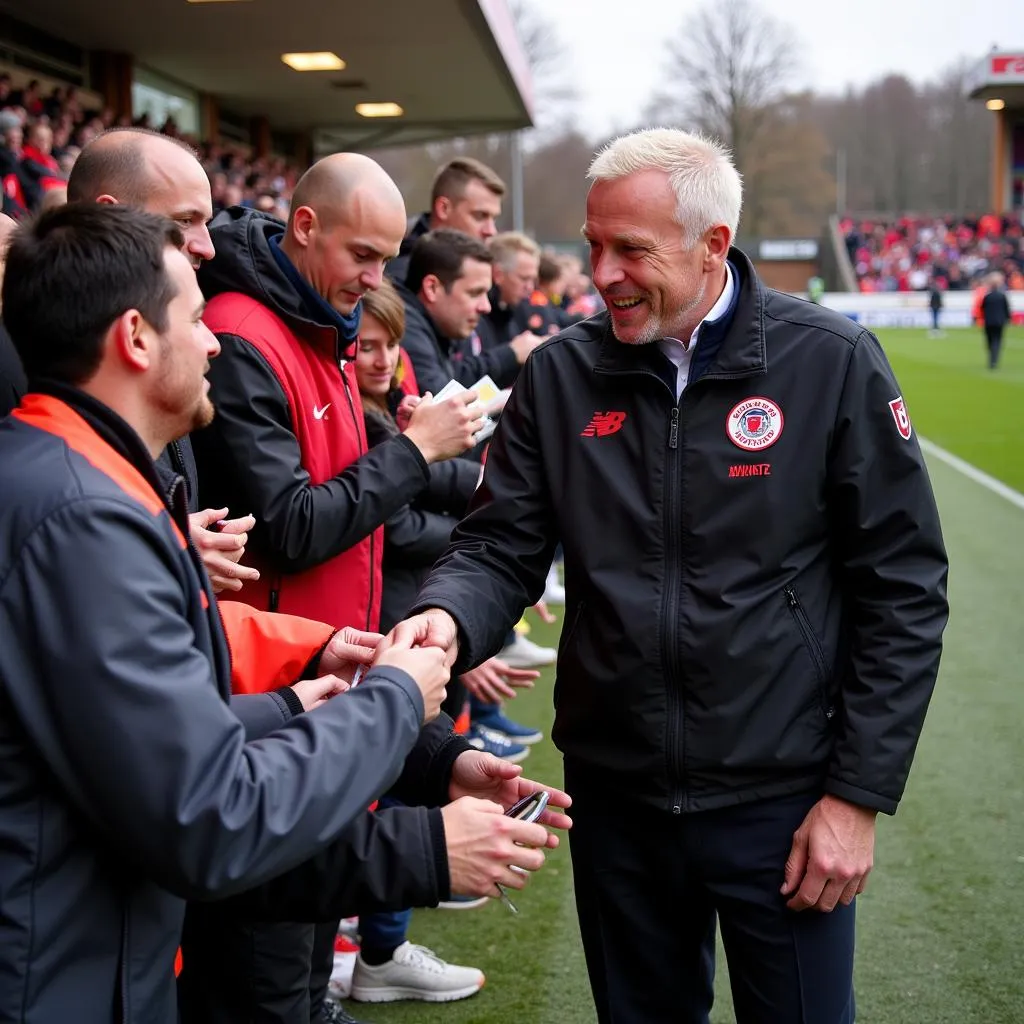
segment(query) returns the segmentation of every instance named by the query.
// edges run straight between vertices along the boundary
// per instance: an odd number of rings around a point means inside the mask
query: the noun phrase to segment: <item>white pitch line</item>
[[[1024,511],[1024,495],[932,442],[919,436],[919,443],[923,450],[956,470],[965,476]]]

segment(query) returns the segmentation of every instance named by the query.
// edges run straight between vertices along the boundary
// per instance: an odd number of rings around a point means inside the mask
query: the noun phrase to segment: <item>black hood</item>
[[[213,259],[202,264],[198,273],[198,281],[204,296],[208,301],[217,295],[228,292],[237,292],[247,295],[285,318],[309,323],[302,298],[279,265],[271,250],[270,239],[283,234],[285,227],[283,222],[267,214],[243,207],[236,206],[219,213],[211,223],[209,230],[216,252]]]
[[[399,256],[408,256],[419,239],[430,230],[430,213],[425,211],[407,225],[407,233],[401,244]]]

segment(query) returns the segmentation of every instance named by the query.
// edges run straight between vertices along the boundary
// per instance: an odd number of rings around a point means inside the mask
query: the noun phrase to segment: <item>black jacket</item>
[[[440,333],[417,296],[399,282],[396,287],[404,302],[406,315],[406,328],[401,344],[410,357],[421,394],[429,392],[436,395],[452,378],[468,388],[484,375],[489,375],[499,388],[510,387],[517,377],[520,369],[514,352],[507,345],[478,355],[457,352],[455,344]]]
[[[431,464],[429,485],[415,500],[390,517],[385,526],[385,536],[380,631],[387,633],[406,615],[430,569],[448,548],[453,527],[465,512],[479,479],[480,467],[478,463],[458,458]],[[397,431],[397,426],[375,410],[368,409],[365,414],[368,444],[372,447],[387,440]]]
[[[489,312],[481,318],[477,330],[484,352],[494,350],[506,345],[514,338],[528,329],[527,322],[528,316],[526,303],[521,303],[515,306],[509,306],[503,303],[500,297],[500,291],[497,286],[493,286],[488,294],[491,307]]]
[[[229,651],[220,614],[198,557],[189,545],[180,485],[166,492],[139,437],[113,413],[72,389],[54,388],[51,396],[29,395],[19,413],[0,424],[0,702],[0,1019],[39,1024],[70,1020],[87,1024],[172,1024],[176,1021],[173,968],[186,901],[235,896],[239,907],[256,914],[339,916],[365,904],[396,907],[436,902],[448,889],[440,813],[421,808],[375,820],[364,808],[393,784],[437,800],[453,757],[465,747],[441,725],[421,733],[422,700],[411,678],[392,669],[374,670],[361,687],[304,716],[278,715],[278,732],[254,745],[227,703],[233,671],[241,673],[238,647]],[[273,674],[278,641],[244,662],[252,673]],[[318,638],[315,655],[329,627],[303,625]],[[242,893],[261,882],[270,884],[248,897]],[[299,625],[285,622],[282,636]]]
[[[987,291],[982,299],[981,306],[984,325],[988,327],[1002,327],[1011,321],[1011,313],[1008,300],[1005,292],[999,289]]]
[[[386,272],[389,278],[396,284],[405,284],[412,250],[419,239],[430,230],[430,213],[427,211],[410,220],[407,226],[407,233],[401,244],[399,255],[387,265]]]
[[[697,344],[689,384],[678,404],[662,373],[668,363],[656,345],[625,346],[613,339],[606,312],[582,322],[533,352],[496,430],[482,484],[448,551],[422,589],[415,606],[447,608],[461,627],[460,670],[496,653],[510,624],[540,596],[556,542],[564,545],[567,605],[556,673],[554,740],[570,761],[619,794],[676,812],[701,810],[821,787],[855,803],[893,813],[901,796],[936,677],[946,613],[946,557],[924,460],[902,406],[897,385],[876,338],[840,314],[763,287],[746,257],[732,251],[741,282],[736,311],[717,349]]]

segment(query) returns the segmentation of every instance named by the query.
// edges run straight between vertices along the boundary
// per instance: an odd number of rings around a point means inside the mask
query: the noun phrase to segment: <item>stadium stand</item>
[[[1024,289],[1024,227],[1019,213],[999,216],[988,213],[979,217],[921,216],[911,214],[895,217],[846,217],[840,225],[861,292],[926,291],[935,283],[942,291],[966,290],[976,285],[980,279],[993,272],[1002,273],[1010,290]]]

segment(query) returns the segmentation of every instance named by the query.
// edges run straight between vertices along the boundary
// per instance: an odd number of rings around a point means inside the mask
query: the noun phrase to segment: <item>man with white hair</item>
[[[553,737],[565,756],[566,787],[574,801],[572,851],[579,921],[600,1022],[707,1022],[712,1000],[715,918],[721,923],[738,1022],[844,1024],[853,1020],[854,901],[872,866],[876,813],[897,810],[934,684],[947,612],[945,551],[925,465],[897,384],[875,337],[843,316],[763,286],[747,256],[733,247],[742,197],[740,176],[719,144],[678,131],[652,129],[618,139],[594,159],[585,226],[595,284],[609,309],[541,346],[527,361],[496,433],[475,502],[395,637],[446,647],[456,672],[495,653],[510,623],[540,595],[556,542],[565,546],[567,625],[560,644]]]

